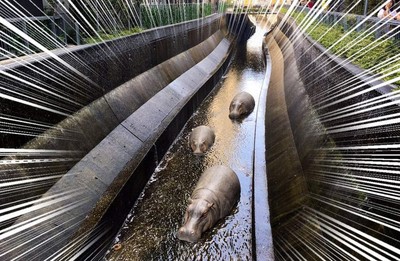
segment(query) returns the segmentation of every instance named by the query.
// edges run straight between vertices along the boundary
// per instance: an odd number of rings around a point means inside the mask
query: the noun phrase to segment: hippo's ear
[[[193,201],[191,197],[188,198],[188,203],[191,204],[193,203]]]
[[[213,203],[207,203],[207,207],[210,208],[215,204]]]

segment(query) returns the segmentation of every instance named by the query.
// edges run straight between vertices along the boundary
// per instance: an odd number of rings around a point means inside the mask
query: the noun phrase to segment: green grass
[[[185,21],[207,16],[212,13],[212,4],[187,4],[185,5],[176,5],[144,6],[141,8],[142,28],[136,27],[130,30],[126,30],[116,33],[99,33],[100,37],[90,38],[88,37],[83,39],[84,43],[88,43],[90,44],[115,39],[119,37],[133,34],[141,32],[143,29],[147,29]]]
[[[207,16],[212,13],[212,5],[208,3],[209,4],[192,4],[178,5],[174,4],[170,5],[148,6],[142,5],[140,10],[141,14],[142,22],[142,26],[147,29],[181,22],[195,19]]]
[[[101,37],[89,38],[85,38],[84,41],[86,43],[91,44],[114,39],[125,36],[131,35],[142,32],[142,29],[138,27],[134,27],[129,30],[123,30],[116,34],[103,33],[99,33],[99,36]]]
[[[331,48],[330,51],[335,54],[343,58],[348,58],[351,62],[364,69],[369,69],[376,65],[377,65],[399,53],[400,53],[400,49],[398,45],[394,40],[389,38],[377,40],[376,41],[374,36],[370,35],[364,38],[361,37],[362,32],[353,32],[346,36],[343,36],[347,33],[341,25],[337,25],[333,26],[322,23],[318,24],[315,22],[306,29],[307,34],[313,39],[318,42],[326,48]],[[400,68],[400,61],[395,61],[397,62],[384,66],[376,71],[379,74],[384,74],[394,70]],[[306,17],[305,13],[295,12],[291,14],[291,15],[300,27],[305,28],[305,24],[300,24]],[[400,73],[396,73],[383,79],[387,81],[400,76]],[[393,83],[400,88],[400,82],[398,81]],[[286,13],[286,8],[282,13]],[[351,21],[352,17],[347,18]]]

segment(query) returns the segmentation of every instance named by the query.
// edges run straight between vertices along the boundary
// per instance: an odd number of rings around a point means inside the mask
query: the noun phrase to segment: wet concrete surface
[[[266,121],[265,126],[267,134],[266,137],[266,156],[268,164],[268,180],[271,221],[272,227],[276,226],[281,220],[283,216],[291,216],[291,213],[302,207],[306,197],[307,189],[300,159],[299,158],[297,149],[288,112],[287,101],[285,95],[285,85],[288,84],[285,80],[284,56],[277,42],[284,41],[284,37],[277,28],[272,35],[271,33],[267,38],[269,52],[272,62],[272,66],[271,79],[268,90],[268,99],[266,111]],[[293,78],[296,72],[293,68],[290,74]],[[304,108],[297,106],[296,109],[299,110]],[[294,82],[293,88],[298,87]],[[304,114],[299,116],[305,117]]]
[[[265,68],[263,63],[262,44],[264,30],[258,27],[256,32],[248,41],[246,45],[237,45],[237,51],[230,67],[224,78],[188,122],[180,135],[160,163],[135,205],[116,239],[115,243],[121,244],[121,248],[109,252],[105,259],[110,260],[252,260],[252,193],[253,157],[255,123],[255,111],[241,122],[231,121],[228,116],[228,110],[231,99],[240,91],[247,91],[255,97],[257,107],[259,93],[263,81]],[[230,166],[236,173],[241,183],[241,194],[240,199],[230,215],[219,221],[214,228],[204,233],[201,240],[196,243],[189,243],[178,240],[175,235],[182,223],[185,210],[187,206],[187,200],[192,192],[200,176],[207,168],[220,164]],[[188,138],[191,129],[200,125],[208,125],[215,131],[216,137],[215,143],[209,152],[203,157],[197,157],[192,154],[188,144]]]
[[[271,217],[276,260],[400,260],[399,241],[399,231],[392,221],[399,220],[398,202],[386,194],[389,190],[385,187],[388,182],[393,182],[395,167],[391,163],[398,151],[386,145],[396,143],[395,131],[398,127],[397,123],[379,126],[364,126],[359,122],[379,122],[379,116],[391,117],[400,107],[387,104],[384,110],[373,102],[378,100],[380,90],[365,91],[376,84],[373,80],[367,85],[349,68],[320,46],[312,46],[316,43],[306,35],[299,34],[296,24],[286,23],[281,29],[282,33],[276,30],[274,38],[282,52],[284,63],[284,96],[288,117],[303,173],[304,182],[294,170],[290,172],[281,167],[282,163],[291,162],[289,157],[267,161],[270,166],[275,160],[276,174],[268,167],[268,183],[274,189],[270,189]],[[366,184],[365,180],[377,180],[373,185]],[[353,126],[353,128],[341,129],[336,126]],[[340,112],[340,117],[332,118],[336,111]],[[276,154],[280,151],[270,149],[270,154]],[[275,121],[273,126],[285,126]],[[346,91],[355,86],[359,86],[351,92]],[[275,100],[272,95],[268,95],[269,101]],[[345,108],[357,107],[352,112]],[[364,104],[361,110],[356,104]],[[271,84],[269,90],[274,90]],[[302,186],[307,188],[301,191]]]

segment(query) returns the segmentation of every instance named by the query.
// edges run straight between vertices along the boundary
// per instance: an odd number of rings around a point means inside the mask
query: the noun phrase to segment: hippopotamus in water
[[[210,127],[202,125],[197,127],[193,129],[190,135],[189,142],[189,144],[195,155],[203,155],[213,144],[215,140],[215,136],[214,132]]]
[[[234,119],[239,119],[244,117],[250,114],[253,110],[255,105],[255,101],[252,95],[246,92],[240,92],[234,97],[230,104],[229,111],[229,118]]]
[[[210,168],[205,171],[200,178],[189,200],[189,205],[186,210],[184,218],[184,223],[177,233],[177,237],[178,239],[190,242],[197,242],[201,237],[202,233],[215,225],[217,221],[229,214],[235,204],[239,200],[240,194],[240,183],[237,176],[233,170],[225,166],[219,165]]]

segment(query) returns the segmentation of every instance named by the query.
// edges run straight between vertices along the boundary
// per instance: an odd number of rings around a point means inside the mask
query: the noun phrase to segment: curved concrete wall
[[[54,176],[50,173],[65,173],[119,124],[165,86],[210,54],[223,38],[225,33],[219,29],[221,15],[214,15],[204,19],[204,22],[193,21],[149,30],[137,35],[129,36],[97,45],[90,45],[75,47],[68,51],[58,50],[57,58],[68,62],[73,69],[87,75],[87,79],[104,87],[101,92],[94,92],[92,86],[88,86],[79,81],[75,81],[77,90],[89,92],[88,100],[82,102],[83,108],[67,117],[18,103],[5,101],[0,103],[2,114],[23,117],[37,124],[43,121],[48,125],[65,117],[60,123],[38,132],[37,137],[33,139],[30,135],[1,134],[3,148],[18,148],[24,142],[29,141],[22,148],[54,152],[44,157],[47,161],[18,164],[18,160],[26,160],[26,156],[21,157],[17,155],[5,158],[10,164],[2,165],[1,169],[6,171],[0,177],[6,179],[11,172],[15,178],[24,179],[45,175]],[[27,58],[20,62],[10,62],[3,68],[3,72],[13,75],[22,75],[38,85],[49,86],[57,93],[63,92],[67,87],[59,84],[72,82],[68,71],[54,72],[48,65],[59,66],[58,62],[44,53]],[[49,177],[46,183],[22,194],[18,189],[0,198],[0,203],[7,203],[43,193],[58,179]],[[0,81],[11,83],[14,89],[22,88],[21,83],[12,82],[6,77],[2,77]],[[35,171],[37,163],[44,171]],[[56,160],[63,157],[70,159],[60,162]],[[76,98],[73,92],[67,95],[72,99]],[[29,85],[25,85],[25,91],[30,92]],[[121,61],[125,63],[122,65],[115,65]],[[41,75],[39,69],[46,73]],[[108,75],[112,70],[113,76]],[[14,132],[11,128],[7,132]],[[104,95],[96,99],[98,95]],[[35,124],[32,128],[38,128]]]
[[[48,54],[43,53],[2,62],[1,71],[0,86],[7,86],[9,90],[3,93],[32,103],[31,104],[14,101],[3,96],[0,97],[0,111],[5,114],[51,124],[55,124],[78,111],[122,84],[167,60],[199,44],[211,36],[220,28],[222,14],[214,14],[200,21],[196,20],[147,30],[141,33],[97,44],[91,44],[55,50]],[[20,147],[33,137],[22,135],[10,135],[3,137],[2,141],[5,147]]]
[[[266,130],[266,150],[267,166],[268,190],[271,219],[271,225],[273,229],[282,222],[285,218],[289,217],[300,208],[306,199],[307,189],[304,175],[299,155],[298,148],[295,142],[295,136],[289,115],[289,102],[286,98],[285,93],[285,89],[288,84],[287,80],[287,76],[297,72],[294,70],[288,70],[285,58],[278,43],[282,43],[282,35],[276,28],[273,34],[269,34],[266,39],[266,43],[271,61],[272,71],[268,91],[265,126]]]
[[[276,118],[275,120],[270,120],[272,130],[279,123],[279,128],[283,128],[282,119],[289,124],[286,128],[290,128],[290,133],[279,137],[282,133],[270,136],[271,144],[267,144],[267,148],[270,148],[269,162],[270,168],[277,166],[275,170],[269,170],[270,185],[275,184],[270,190],[272,224],[281,222],[281,218],[285,219],[288,213],[294,212],[302,206],[306,200],[308,192],[305,175],[312,167],[316,150],[322,147],[335,146],[335,141],[340,141],[340,137],[331,137],[324,132],[327,127],[320,123],[318,113],[323,113],[333,109],[315,111],[314,104],[330,93],[325,91],[352,78],[352,84],[357,85],[366,84],[368,75],[359,76],[362,70],[350,64],[345,63],[339,58],[325,52],[324,48],[299,32],[294,22],[290,19],[281,27],[282,32],[277,28],[270,35],[272,42],[277,42],[279,50],[284,50],[284,52],[278,51],[282,57],[283,63],[282,73],[283,85],[279,87],[279,94],[269,94],[269,100],[283,99],[274,106],[279,108],[283,111],[278,113],[278,108],[267,109],[267,117]],[[339,108],[389,92],[394,86],[387,85],[374,92],[370,92],[342,103],[338,103],[335,108]],[[289,148],[281,159],[277,159],[278,155],[274,155],[276,148]],[[298,162],[296,169],[286,169],[287,165],[281,169],[279,168],[288,162],[292,162],[293,167]],[[366,88],[382,83],[378,81],[367,83]],[[295,146],[290,150],[291,145],[286,144],[287,139],[293,141]],[[296,37],[295,47],[290,41],[289,37]],[[293,161],[292,154],[298,159]],[[310,96],[319,98],[314,100]]]
[[[77,117],[66,120],[69,125],[73,120],[77,121],[76,126],[90,126],[88,135],[95,129],[95,137],[81,142],[99,143],[49,190],[41,197],[52,199],[63,193],[71,193],[68,198],[20,217],[14,225],[18,226],[43,214],[59,210],[63,213],[45,224],[35,229],[35,233],[42,234],[47,231],[57,237],[61,237],[57,244],[48,244],[46,252],[56,253],[60,245],[66,245],[70,239],[71,244],[77,239],[82,240],[100,231],[104,234],[99,242],[95,242],[87,252],[89,256],[94,253],[100,256],[104,253],[96,248],[103,244],[108,245],[115,234],[158,163],[183,126],[198,106],[218,82],[229,63],[232,44],[221,30],[217,30],[209,38],[197,45],[157,65],[118,87],[77,113]],[[43,145],[35,139],[28,146],[53,148],[51,143]],[[20,254],[17,249],[9,257]],[[40,237],[32,244],[41,241]],[[64,144],[71,149],[73,145]],[[100,142],[97,141],[108,135]]]
[[[298,235],[302,236],[305,242],[320,239],[316,236],[324,236],[324,232],[319,229],[318,220],[312,236],[307,230],[307,226],[302,223],[301,216],[311,209],[325,214],[352,225],[356,229],[364,231],[366,227],[370,230],[369,235],[376,236],[378,231],[383,231],[382,226],[367,220],[361,215],[355,215],[330,203],[336,201],[356,209],[367,199],[365,192],[342,189],[340,176],[366,175],[342,165],[340,161],[344,154],[348,157],[354,153],[367,153],[361,150],[355,152],[346,150],[348,148],[382,143],[381,133],[390,133],[391,129],[368,131],[357,126],[352,130],[340,132],[331,131],[333,127],[376,117],[387,113],[386,109],[377,109],[372,111],[361,112],[351,119],[340,119],[321,122],[318,115],[327,113],[377,97],[390,92],[393,87],[377,80],[371,81],[362,70],[330,54],[321,46],[299,32],[295,23],[291,19],[280,28],[276,28],[270,35],[271,39],[269,44],[271,51],[278,53],[277,62],[282,83],[276,87],[274,92],[268,93],[267,116],[269,135],[267,139],[268,178],[272,228],[275,238],[279,237],[288,245],[279,250],[279,254],[284,254],[293,248],[301,252],[303,257],[308,256],[306,249],[303,253],[304,242],[300,242]],[[332,99],[330,89],[337,87],[354,86],[353,90],[347,93],[342,92],[330,106],[321,107],[321,101]],[[389,110],[396,113],[400,110],[397,105],[391,105]],[[357,180],[348,182],[348,186],[358,187]],[[392,135],[384,136],[384,141],[390,140]],[[325,180],[321,177],[328,173],[330,177]],[[295,234],[287,233],[293,229],[297,230]],[[359,198],[359,201],[351,201],[352,197]],[[375,89],[381,83],[383,87]],[[290,39],[297,39],[293,43]],[[275,101],[275,107],[271,101]]]

